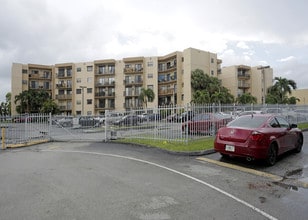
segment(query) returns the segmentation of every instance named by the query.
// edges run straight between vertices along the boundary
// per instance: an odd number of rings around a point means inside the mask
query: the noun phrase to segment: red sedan
[[[301,130],[297,128],[297,124],[290,124],[283,117],[267,114],[254,114],[240,117],[231,122],[225,127],[218,130],[214,143],[214,149],[223,156],[233,156],[244,157],[248,160],[257,159],[264,159],[269,166],[275,165],[278,156],[288,151],[293,150],[297,153],[301,151],[303,143],[303,135]]]
[[[217,113],[216,114],[210,113],[207,113],[203,114],[198,114],[194,116],[191,120],[186,122],[182,124],[182,131],[189,134],[194,133],[203,133],[211,135],[211,134],[215,134],[218,129],[224,126],[229,122],[232,120],[231,115],[225,115]]]

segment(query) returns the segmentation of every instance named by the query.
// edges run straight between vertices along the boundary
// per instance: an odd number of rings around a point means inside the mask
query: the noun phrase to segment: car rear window
[[[228,126],[238,127],[249,128],[256,128],[261,126],[268,118],[266,117],[261,117],[253,115],[254,116],[243,116],[236,119],[228,124]]]

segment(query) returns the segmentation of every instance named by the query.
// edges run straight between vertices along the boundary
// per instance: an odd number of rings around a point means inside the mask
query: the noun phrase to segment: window
[[[67,77],[71,77],[72,75],[72,69],[67,69]]]
[[[76,89],[76,94],[81,94],[81,89]]]
[[[88,94],[92,93],[92,88],[87,88],[87,92]]]
[[[181,95],[181,100],[184,101],[184,94]]]
[[[214,75],[214,71],[212,69],[211,71],[211,75],[213,76]]]
[[[148,73],[148,78],[150,78],[148,79],[153,78],[153,74],[152,73]]]
[[[87,66],[87,72],[91,72],[93,70],[93,66]]]
[[[78,72],[81,72],[81,67],[79,67],[75,70]]]
[[[77,78],[76,81],[77,83],[81,83],[81,78]]]
[[[87,111],[87,115],[90,116],[92,115],[92,111]]]
[[[147,88],[150,89],[154,91],[154,86],[152,85],[148,85]]]
[[[31,88],[33,89],[37,89],[39,85],[40,84],[36,81],[32,81],[30,82],[31,84]]]
[[[214,58],[211,58],[211,63],[214,63]]]
[[[92,77],[88,77],[87,80],[88,83],[92,82]]]
[[[148,68],[149,67],[152,67],[153,66],[153,62],[151,61],[147,63]]]
[[[27,81],[28,80],[22,80],[22,84],[24,84],[24,85],[28,84]]]
[[[92,99],[87,99],[87,103],[88,105],[92,104]]]
[[[284,119],[280,117],[278,117],[276,118],[279,123],[280,127],[288,128],[289,127],[289,123]]]
[[[27,72],[27,69],[22,69],[22,73],[25,74],[27,74],[28,70]]]
[[[76,111],[76,115],[81,115],[81,111]]]
[[[77,105],[81,105],[81,100],[77,100],[76,103]]]
[[[275,120],[277,119],[273,119],[270,123],[270,126],[274,128],[280,127],[277,121]]]

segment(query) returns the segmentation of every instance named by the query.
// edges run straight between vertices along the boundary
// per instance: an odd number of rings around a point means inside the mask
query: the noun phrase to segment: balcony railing
[[[59,109],[62,111],[68,111],[72,110],[72,106],[59,106]]]
[[[142,67],[140,68],[139,68],[128,67],[124,68],[124,73],[142,73],[143,72],[143,68]]]
[[[57,86],[55,87],[60,88],[72,88],[72,84],[60,83],[55,85]]]
[[[63,94],[59,95],[56,95],[56,99],[60,100],[71,99],[72,99],[72,95],[70,94]]]
[[[136,80],[138,81],[132,80],[124,80],[124,85],[138,85],[143,84],[143,80]]]
[[[159,90],[158,92],[158,95],[171,95],[175,94],[175,90],[173,89],[167,89],[163,90]]]
[[[115,86],[115,81],[110,82],[108,81],[106,82],[97,82],[96,85],[97,87],[108,86]]]
[[[238,72],[238,78],[242,78],[249,79],[250,78],[250,74],[241,72]]]
[[[95,93],[95,97],[114,97],[115,96],[115,92],[97,92],[99,93]]]
[[[250,86],[250,84],[248,83],[242,82],[238,82],[238,87],[241,88],[249,88]]]

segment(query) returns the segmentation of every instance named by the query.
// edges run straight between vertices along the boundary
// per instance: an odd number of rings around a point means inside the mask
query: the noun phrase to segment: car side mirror
[[[291,124],[290,126],[291,130],[293,128],[297,128],[297,124]]]

